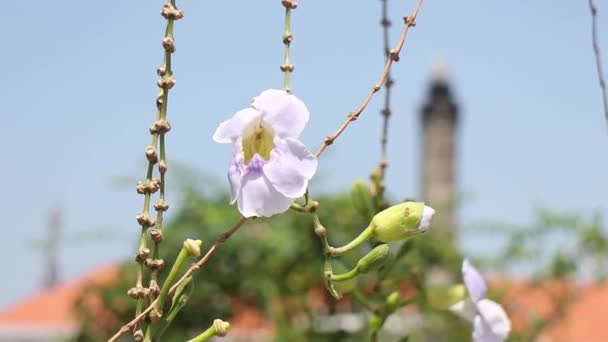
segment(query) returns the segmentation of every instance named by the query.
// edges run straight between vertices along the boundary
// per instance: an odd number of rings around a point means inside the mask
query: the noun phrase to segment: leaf
[[[179,285],[172,299],[172,303],[168,313],[161,323],[156,332],[155,336],[159,339],[162,335],[171,324],[174,319],[179,312],[186,304],[188,300],[192,294],[194,289],[194,284],[192,276],[189,276]]]

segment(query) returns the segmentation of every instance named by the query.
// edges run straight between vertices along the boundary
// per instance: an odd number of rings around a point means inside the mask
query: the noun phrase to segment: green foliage
[[[223,245],[172,301],[168,301],[165,312],[174,320],[163,336],[162,341],[183,341],[196,335],[216,318],[227,320],[239,315],[243,307],[255,308],[275,325],[276,341],[361,341],[372,335],[382,341],[470,341],[471,326],[445,309],[448,303],[437,303],[437,289],[452,288],[462,282],[460,272],[462,257],[448,234],[432,227],[427,233],[402,242],[391,243],[389,260],[379,269],[346,281],[335,282],[336,289],[346,295],[337,302],[323,288],[324,257],[322,247],[314,233],[311,215],[290,212],[267,219],[256,219],[249,222]],[[556,215],[545,210],[538,213],[538,221],[529,228],[489,226],[485,231],[503,234],[509,242],[495,260],[485,260],[502,268],[518,264],[523,260],[538,259],[541,242],[551,234],[568,234],[571,248],[559,248],[535,268],[543,279],[571,277],[579,271],[581,257],[590,257],[602,264],[608,253],[608,241],[598,218],[586,221],[575,215]],[[202,253],[239,218],[237,210],[229,206],[227,196],[207,195],[193,186],[184,188],[183,197],[168,224],[160,255],[172,266],[185,238],[203,239]],[[121,325],[133,318],[136,302],[125,295],[135,281],[135,263],[129,260],[122,266],[119,283],[86,289],[77,306],[81,320],[80,341],[101,341],[112,335]],[[319,219],[327,229],[330,243],[335,246],[347,243],[368,225],[369,213],[353,206],[351,192],[318,198],[321,205],[318,210]],[[378,245],[378,241],[372,240],[330,262],[336,275],[355,268],[358,261]],[[344,313],[361,315],[370,322],[353,329],[343,330],[339,324],[327,330],[319,327]],[[552,321],[552,317],[544,317],[531,324],[530,331],[512,333],[512,340],[530,341]],[[93,293],[104,306],[101,320],[99,307],[88,305]],[[441,294],[439,301],[452,301],[451,294]],[[416,312],[401,310],[408,305],[416,305]],[[168,272],[168,267],[160,273],[162,283]],[[395,326],[403,329],[397,333],[390,329]],[[325,305],[319,310],[319,300]]]
[[[163,340],[174,341],[183,340],[197,332],[218,317],[228,320],[235,314],[232,310],[234,302],[244,303],[260,309],[275,323],[279,323],[278,333],[289,335],[293,329],[291,320],[298,314],[305,314],[311,309],[307,299],[310,289],[320,285],[322,262],[322,252],[312,229],[312,223],[309,216],[291,212],[268,219],[257,219],[250,222],[221,247],[221,251],[212,257],[202,270],[194,274],[193,279],[196,285],[186,305],[177,316],[173,324],[166,332]],[[204,242],[202,249],[206,250],[212,242],[232,224],[239,219],[237,210],[228,205],[228,198],[224,196],[206,196],[191,188],[181,201],[182,205],[174,211],[176,215],[169,221],[160,253],[169,265],[173,264],[185,238],[201,238]],[[135,266],[129,259],[121,270],[120,283],[87,291],[97,291],[115,319],[111,325],[102,328],[96,324],[95,315],[81,303],[77,306],[82,312],[83,321],[81,340],[101,340],[119,328],[121,324],[131,319],[135,308],[134,301],[126,296],[127,289],[134,284]],[[365,224],[353,209],[348,194],[319,199],[325,204],[319,211],[320,218],[332,229],[332,235],[336,243],[344,242],[361,231]],[[353,267],[361,254],[354,254],[342,260]],[[162,281],[168,272],[168,266],[160,273]]]

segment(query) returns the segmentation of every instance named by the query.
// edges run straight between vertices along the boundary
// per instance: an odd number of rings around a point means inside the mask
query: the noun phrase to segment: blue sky
[[[0,137],[3,159],[0,175],[3,242],[0,258],[9,262],[4,271],[0,305],[15,301],[38,288],[42,272],[42,255],[28,243],[44,236],[48,209],[58,204],[65,212],[65,235],[110,231],[115,238],[107,242],[89,239],[77,244],[67,242],[60,255],[66,279],[81,274],[96,264],[122,259],[133,253],[138,229],[134,218],[142,203],[133,188],[112,186],[113,176],[143,177],[144,169],[143,150],[150,140],[147,130],[154,117],[155,71],[162,58],[160,42],[165,24],[159,14],[162,2],[61,1],[19,1],[3,3],[6,16],[0,23],[5,41],[0,63],[4,68],[1,89],[3,131]],[[461,190],[471,195],[459,211],[462,223],[499,219],[522,223],[532,220],[534,204],[561,210],[608,214],[608,188],[607,129],[603,117],[590,40],[590,19],[586,2],[524,1],[428,1],[423,4],[416,27],[410,31],[400,62],[395,65],[394,110],[390,131],[388,185],[395,198],[419,194],[419,108],[425,99],[432,64],[440,58],[447,62],[452,86],[461,108],[459,178]],[[175,25],[177,51],[173,63],[178,85],[171,91],[169,113],[172,130],[168,137],[168,158],[195,167],[223,180],[229,156],[228,147],[212,143],[211,136],[217,124],[248,104],[251,98],[266,88],[281,87],[283,11],[279,1],[179,1],[187,16]],[[296,69],[291,81],[295,94],[306,102],[313,116],[302,140],[313,149],[358,105],[378,76],[383,65],[379,1],[304,1],[293,14],[292,25],[295,37],[292,54]],[[356,176],[365,178],[378,159],[381,101],[379,96],[321,159],[319,181],[311,186],[314,192],[345,190]],[[396,41],[401,16],[411,11],[415,1],[390,1],[391,41]],[[608,6],[601,4],[599,33],[604,56],[608,56]],[[480,252],[478,240],[469,235],[463,237],[463,245],[472,253]]]

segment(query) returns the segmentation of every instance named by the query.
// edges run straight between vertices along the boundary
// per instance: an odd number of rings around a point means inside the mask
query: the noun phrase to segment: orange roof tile
[[[608,341],[608,327],[606,323],[606,313],[608,313],[608,284],[584,285],[579,285],[572,281],[563,280],[539,282],[524,280],[501,279],[492,281],[490,285],[492,290],[502,294],[501,301],[511,319],[513,330],[517,332],[529,331],[536,320],[545,319],[557,314],[557,318],[548,324],[539,335],[539,341],[548,342],[567,342],[572,341],[601,342]],[[563,299],[568,299],[561,313],[559,303]]]
[[[607,318],[608,310],[608,285],[598,285],[588,286],[578,293],[575,299],[562,318],[550,326],[543,336],[547,336],[547,341],[580,341],[599,342],[608,341],[608,322]]]
[[[118,273],[118,267],[113,265],[101,265],[83,277],[51,289],[39,292],[0,311],[0,325],[30,325],[51,327],[53,326],[60,327],[72,324],[73,320],[72,313],[72,308],[75,301],[82,290],[86,285],[106,283],[115,279]]]

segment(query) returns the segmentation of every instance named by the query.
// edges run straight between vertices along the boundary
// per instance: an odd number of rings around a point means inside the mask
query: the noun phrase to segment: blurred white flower
[[[511,329],[511,323],[503,308],[496,302],[484,298],[487,291],[487,285],[480,272],[465,258],[462,267],[463,280],[469,294],[468,298],[453,305],[450,309],[465,319],[473,323],[473,341],[478,342],[501,342],[505,340],[509,334]]]

